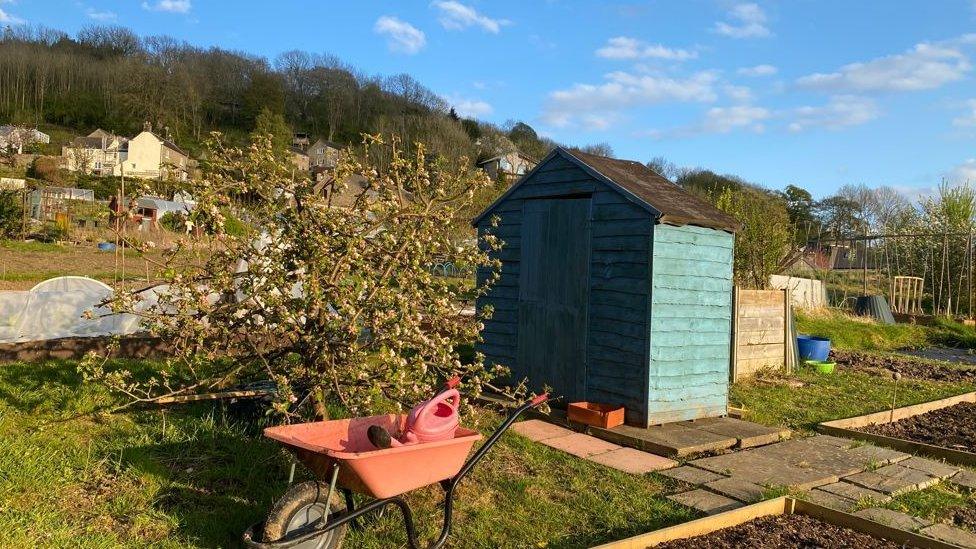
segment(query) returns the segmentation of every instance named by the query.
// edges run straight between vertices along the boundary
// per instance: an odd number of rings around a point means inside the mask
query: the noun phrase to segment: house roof
[[[101,137],[94,137],[90,136],[88,137],[77,137],[72,140],[70,144],[73,147],[85,149],[101,149],[105,148],[105,140]]]
[[[496,160],[500,160],[504,157],[514,154],[527,161],[532,163],[536,163],[536,160],[524,154],[517,151],[514,151],[510,153],[497,155],[487,159],[481,161],[476,163],[476,166],[480,166]]]
[[[333,149],[340,150],[344,148],[344,146],[319,137],[316,141],[311,144],[308,148],[310,149],[321,143]]]
[[[693,225],[735,232],[742,226],[735,218],[673,183],[640,162],[614,159],[559,147],[552,152],[474,220],[473,225],[478,223],[551,159],[559,156],[573,163],[597,179],[607,184],[632,201],[650,212],[661,223],[676,225]]]

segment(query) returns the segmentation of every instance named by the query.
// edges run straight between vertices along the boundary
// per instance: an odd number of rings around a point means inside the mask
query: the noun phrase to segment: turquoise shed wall
[[[657,224],[653,230],[650,329],[650,356],[648,378],[648,424],[656,424],[726,415],[728,404],[732,302],[732,260],[734,236],[724,231],[693,226],[676,226]]]

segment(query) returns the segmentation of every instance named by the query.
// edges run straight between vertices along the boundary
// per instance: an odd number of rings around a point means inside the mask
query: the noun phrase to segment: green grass
[[[846,350],[889,350],[924,347],[929,344],[929,329],[918,324],[906,324],[884,325],[865,319],[854,317],[835,311],[809,312],[796,311],[797,332],[829,338],[833,347]]]
[[[821,422],[866,414],[890,408],[892,393],[896,382],[891,378],[847,371],[840,369],[829,375],[820,374],[808,368],[803,368],[792,376],[767,376],[732,384],[730,396],[730,405],[743,407],[747,410],[745,419],[765,424],[811,431]],[[976,385],[969,383],[948,383],[909,379],[903,379],[897,383],[897,406],[904,406],[943,398],[975,390]],[[800,387],[791,386],[790,381],[802,383]]]
[[[71,249],[61,244],[38,242],[34,241],[30,242],[13,240],[0,240],[0,248],[12,251],[21,252],[35,252],[58,253],[63,253]]]
[[[925,489],[906,493],[898,496],[882,506],[886,508],[906,513],[935,522],[951,522],[951,514],[955,509],[976,507],[976,492],[969,491],[944,482]]]
[[[243,416],[214,405],[75,417],[116,402],[102,387],[82,383],[72,361],[0,364],[0,547],[70,546],[89,547],[234,547],[246,526],[261,519],[285,487],[291,459],[277,445],[262,438],[252,416]],[[692,512],[663,498],[669,488],[655,477],[624,474],[507,434],[461,486],[456,500],[454,530],[450,547],[582,547],[617,539],[694,518]],[[398,512],[389,512],[382,518],[369,518],[363,531],[350,533],[346,547],[378,548],[404,545],[403,531]],[[421,534],[429,541],[440,527],[440,489],[428,488],[409,495]],[[490,430],[499,419],[487,413],[483,429]],[[129,362],[135,368],[153,367],[152,362]]]
[[[922,348],[932,346],[946,346],[966,348],[976,348],[976,330],[953,320],[942,318],[935,319],[930,326],[919,324],[904,324],[884,325],[865,318],[854,317],[835,310],[796,312],[797,332],[829,338],[833,347],[845,350],[878,351],[887,351],[910,348]]]

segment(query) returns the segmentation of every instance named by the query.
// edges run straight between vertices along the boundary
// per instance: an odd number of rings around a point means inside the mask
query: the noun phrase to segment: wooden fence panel
[[[790,327],[787,312],[790,305],[788,290],[750,290],[735,288],[734,299],[731,378],[733,382],[753,375],[759,370],[766,368],[783,368],[787,363],[787,357]]]

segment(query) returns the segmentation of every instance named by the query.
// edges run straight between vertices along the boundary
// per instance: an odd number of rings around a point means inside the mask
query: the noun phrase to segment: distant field
[[[122,280],[138,282],[151,281],[159,277],[159,269],[145,260],[135,251],[128,250],[125,254],[99,251],[94,244],[84,245],[65,245],[29,242],[0,241],[0,290],[27,290],[42,281],[53,277],[70,275],[85,276],[110,284]],[[161,253],[157,252],[148,255],[152,259],[161,259]]]

